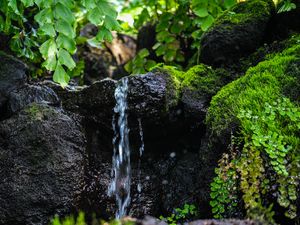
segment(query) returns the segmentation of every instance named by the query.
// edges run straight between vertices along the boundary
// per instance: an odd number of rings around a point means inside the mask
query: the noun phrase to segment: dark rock
[[[264,223],[258,221],[250,220],[241,220],[229,219],[227,220],[202,220],[194,221],[189,223],[185,223],[185,225],[264,225]]]
[[[288,12],[278,13],[273,16],[270,22],[268,29],[269,34],[271,41],[276,40],[280,40],[288,38],[292,33],[299,33],[300,31],[300,3],[298,3],[297,8]]]
[[[25,84],[27,80],[27,78],[26,74],[27,68],[25,64],[18,60],[2,52],[0,52],[0,118],[3,116],[5,109],[3,109],[8,99],[8,96],[10,92]]]
[[[128,113],[138,118],[146,118],[155,121],[159,118],[163,118],[170,114],[172,108],[174,108],[178,105],[180,96],[179,85],[170,74],[158,71],[153,73],[152,72],[142,75],[130,76],[128,82],[129,89],[128,98]]]
[[[111,122],[113,110],[115,103],[114,93],[116,86],[116,81],[109,79],[104,79],[104,80],[96,82],[89,86],[69,86],[64,89],[60,86],[50,81],[43,82],[43,84],[53,89],[58,96],[61,100],[63,108],[68,111],[78,114],[84,117],[87,121],[91,121],[93,123],[97,123],[111,128]]]
[[[249,1],[239,3],[219,17],[208,31],[203,34],[201,41],[201,61],[209,65],[219,66],[222,65],[229,65],[238,61],[238,59],[255,51],[258,47],[262,45],[265,39],[267,26],[274,10],[274,3],[270,0],[251,0]]]
[[[83,167],[83,155],[85,143],[85,138],[82,133],[78,122],[65,115],[61,110],[45,105],[35,104],[31,104],[19,113],[8,119],[0,123],[0,175],[1,179],[0,190],[0,224],[10,224],[21,225],[30,224],[43,225],[48,223],[50,217],[57,213],[61,215],[68,213],[77,205],[77,198],[81,191],[84,174]]]
[[[34,102],[37,103],[43,103],[45,104],[59,106],[59,100],[57,96],[54,91],[50,88],[46,86],[36,85],[32,85],[26,84],[26,85],[9,93],[7,107],[7,111],[10,115],[15,113],[19,111],[25,107],[27,105]]]

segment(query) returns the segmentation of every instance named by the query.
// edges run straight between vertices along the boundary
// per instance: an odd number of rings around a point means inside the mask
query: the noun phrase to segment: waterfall
[[[142,190],[141,177],[141,158],[143,154],[144,150],[144,138],[142,126],[142,122],[140,118],[138,119],[139,129],[140,139],[141,145],[139,149],[139,153],[140,153],[139,157],[138,168],[138,179],[137,190],[139,194],[139,198],[140,198],[140,194]]]
[[[114,114],[113,118],[112,125],[114,132],[113,144],[114,148],[113,150],[112,169],[112,181],[109,187],[108,192],[109,196],[115,196],[116,201],[118,208],[116,214],[116,218],[120,218],[126,215],[128,207],[130,203],[130,193],[131,175],[130,156],[129,135],[129,131],[127,117],[127,102],[128,82],[128,78],[124,77],[119,83],[115,91],[116,104],[114,108]]]

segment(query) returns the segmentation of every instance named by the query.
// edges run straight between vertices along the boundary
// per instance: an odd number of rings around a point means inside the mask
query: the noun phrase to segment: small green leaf
[[[70,37],[75,38],[75,33],[71,24],[66,21],[61,19],[62,20],[58,20],[55,25],[56,30],[60,33],[64,34],[66,36]]]
[[[149,51],[148,50],[144,48],[145,49],[140,50],[138,54],[141,58],[145,58],[145,57],[149,56]]]
[[[67,66],[69,70],[73,70],[74,69],[76,65],[70,54],[66,50],[62,49],[60,49],[58,53],[58,59],[61,65],[63,65]]]
[[[57,67],[56,68],[53,76],[53,80],[58,83],[63,87],[66,87],[67,86],[70,79],[69,75],[68,75],[64,69],[60,64],[61,63],[57,63]]]

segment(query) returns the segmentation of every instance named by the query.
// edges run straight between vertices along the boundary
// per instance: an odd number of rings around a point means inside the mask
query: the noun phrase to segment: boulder
[[[76,208],[78,195],[81,193],[82,189],[84,174],[84,159],[83,155],[85,148],[85,138],[77,121],[64,114],[59,108],[54,108],[47,105],[34,103],[29,105],[17,114],[5,120],[0,123],[0,177],[2,182],[0,184],[0,224],[22,224],[43,225],[47,224],[50,218],[56,214],[70,214],[72,209]]]
[[[274,10],[274,4],[272,0],[249,0],[238,4],[226,11],[219,17],[216,20],[210,29],[204,33],[201,39],[201,61],[209,65],[219,66],[222,65],[229,65],[237,62],[242,57],[248,55],[256,50],[260,46],[262,45],[265,39],[268,22],[269,22]]]

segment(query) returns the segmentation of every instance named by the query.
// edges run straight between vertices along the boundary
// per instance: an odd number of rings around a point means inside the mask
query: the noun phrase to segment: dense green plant
[[[52,78],[63,86],[66,86],[71,76],[77,74],[72,72],[76,66],[76,64],[72,56],[76,51],[77,42],[79,35],[80,28],[88,22],[97,26],[99,30],[97,36],[93,39],[99,42],[106,40],[112,40],[111,30],[119,30],[119,25],[116,19],[117,13],[113,6],[107,0],[82,0],[78,1],[72,0],[65,0],[61,1],[53,0],[1,0],[0,5],[0,31],[12,36],[10,43],[11,49],[16,52],[18,56],[25,57],[36,63],[41,63],[44,68],[49,71],[54,73]]]
[[[241,195],[243,204],[248,217],[258,219],[266,220],[272,223],[274,214],[272,207],[275,201],[282,207],[287,209],[285,215],[293,220],[297,215],[296,201],[298,197],[297,188],[299,188],[300,175],[300,140],[299,136],[300,124],[299,89],[292,93],[288,90],[291,84],[298,83],[300,78],[299,68],[294,66],[299,62],[300,56],[299,36],[295,36],[292,41],[293,45],[283,52],[270,56],[269,59],[248,70],[245,76],[227,85],[213,98],[207,117],[207,121],[215,135],[220,136],[229,129],[239,128],[235,134],[239,139],[241,144],[236,146],[236,151],[230,154],[230,160],[220,164],[216,172],[217,177],[213,181],[211,189],[212,193],[212,205],[216,218],[226,216],[226,211],[219,204],[224,207],[233,206],[228,200],[223,201],[216,196],[232,196],[232,183]]]
[[[88,223],[86,219],[85,218],[85,214],[82,212],[80,212],[77,217],[78,218],[74,218],[74,216],[68,216],[62,219],[57,216],[55,216],[52,220],[51,225],[89,225],[87,224],[96,225],[133,225],[136,223],[133,221],[128,219],[118,220],[112,220],[109,222],[107,222],[102,220],[98,220],[95,218],[93,218],[91,222]]]
[[[182,223],[197,215],[197,213],[196,206],[192,204],[186,204],[182,207],[184,208],[176,208],[173,213],[169,216],[165,217],[164,216],[160,216],[160,219],[166,222],[170,225],[177,225],[178,223]]]
[[[188,57],[192,59],[188,62],[195,65],[198,61],[201,35],[212,25],[215,19],[220,13],[229,8],[236,3],[236,0],[215,0],[211,1],[207,0],[171,0],[161,1],[155,0],[147,1],[143,0],[139,2],[135,1],[126,8],[126,11],[135,10],[140,7],[142,10],[139,16],[136,16],[134,25],[137,30],[148,22],[151,22],[156,27],[156,44],[152,47],[157,57],[162,57],[162,61],[167,65],[180,65],[186,63],[186,55],[183,49],[195,54]],[[127,71],[131,73],[135,73],[140,70],[144,70],[145,66],[141,65],[141,62],[134,59],[127,67]],[[145,63],[149,63],[145,59]],[[142,69],[134,69],[136,68],[144,68]]]

